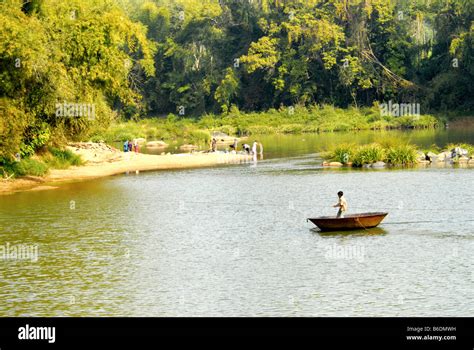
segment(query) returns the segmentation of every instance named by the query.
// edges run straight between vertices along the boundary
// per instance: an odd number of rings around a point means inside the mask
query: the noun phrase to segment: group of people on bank
[[[263,155],[263,145],[256,140],[252,144],[251,148],[249,144],[245,143],[242,146],[242,152],[253,155],[257,155],[258,154]],[[132,152],[139,153],[140,149],[140,146],[137,140],[132,141],[126,140],[123,145],[123,152]],[[217,138],[212,138],[210,145],[210,152],[217,152]],[[238,152],[238,139],[234,139],[234,142],[229,146],[232,152]],[[228,150],[225,151],[228,152]]]
[[[137,140],[134,140],[133,144],[132,141],[126,140],[123,145],[123,151],[126,152],[132,152],[139,153],[139,144]]]
[[[256,155],[258,154],[263,155],[263,144],[255,140],[252,145],[252,147],[251,148],[249,144],[245,143],[242,146],[242,152],[249,154]],[[217,150],[217,142],[216,138],[212,138],[210,146],[210,151],[212,152],[216,152]],[[231,152],[238,152],[238,140],[234,138],[234,142],[229,146],[231,150]]]

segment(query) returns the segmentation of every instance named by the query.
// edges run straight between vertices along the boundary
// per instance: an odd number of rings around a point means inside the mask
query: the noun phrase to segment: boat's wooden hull
[[[329,217],[307,218],[314,224],[322,231],[341,231],[348,230],[365,229],[372,228],[378,226],[388,213],[382,212],[378,212],[374,213],[369,213],[346,215],[343,218]]]

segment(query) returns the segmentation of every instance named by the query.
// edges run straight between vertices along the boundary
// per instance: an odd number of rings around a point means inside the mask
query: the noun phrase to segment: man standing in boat
[[[341,191],[337,192],[339,199],[337,204],[332,207],[339,207],[338,213],[337,214],[337,218],[343,218],[344,216],[344,214],[347,210],[347,202],[343,195],[343,192]]]

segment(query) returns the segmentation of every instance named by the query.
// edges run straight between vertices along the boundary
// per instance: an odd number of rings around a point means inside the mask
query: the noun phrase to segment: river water
[[[0,316],[471,316],[474,312],[474,271],[473,267],[474,235],[474,169],[452,168],[427,168],[388,170],[360,170],[322,169],[314,148],[304,149],[309,136],[300,136],[297,143],[281,137],[278,141],[261,138],[270,157],[241,165],[189,170],[151,172],[63,184],[57,190],[19,193],[0,197],[0,252],[22,245],[32,252],[23,259],[6,258],[0,261]],[[389,214],[379,228],[348,233],[322,234],[305,221],[307,217],[335,214],[336,193],[340,190],[345,192],[350,212],[387,210]],[[459,136],[444,135],[446,141],[472,141]],[[423,136],[421,143],[433,144],[437,139]]]

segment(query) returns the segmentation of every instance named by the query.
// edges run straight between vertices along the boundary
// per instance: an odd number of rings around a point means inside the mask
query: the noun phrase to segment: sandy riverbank
[[[54,183],[75,180],[84,180],[138,171],[163,170],[204,167],[228,164],[237,164],[247,162],[251,160],[251,156],[242,154],[220,153],[192,153],[157,155],[151,155],[131,152],[125,153],[108,146],[101,144],[92,144],[77,144],[67,147],[75,153],[80,155],[85,163],[83,166],[61,170],[57,169],[52,169],[47,176],[41,178],[37,177],[28,177],[12,180],[4,180],[0,181],[0,195],[25,190],[47,190],[55,188]]]

